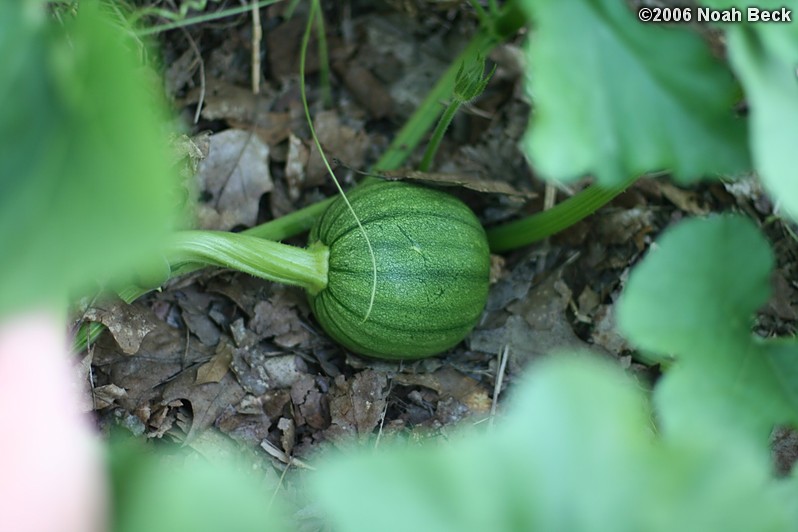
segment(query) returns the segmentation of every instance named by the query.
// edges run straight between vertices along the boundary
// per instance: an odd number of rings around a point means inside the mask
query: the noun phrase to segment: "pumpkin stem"
[[[324,244],[317,243],[305,249],[255,237],[235,233],[212,231],[182,231],[174,234],[168,246],[167,260],[173,268],[180,264],[209,265],[233,269],[272,281],[301,287],[314,295],[327,287],[328,277],[329,250]]]

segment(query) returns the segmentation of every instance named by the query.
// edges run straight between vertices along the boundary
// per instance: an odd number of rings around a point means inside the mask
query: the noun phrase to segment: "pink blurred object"
[[[31,532],[97,532],[107,529],[107,495],[102,446],[84,414],[80,412],[80,389],[75,383],[75,372],[70,365],[64,325],[55,315],[47,312],[37,312],[11,318],[0,323],[0,425],[2,432],[0,446],[0,531]]]

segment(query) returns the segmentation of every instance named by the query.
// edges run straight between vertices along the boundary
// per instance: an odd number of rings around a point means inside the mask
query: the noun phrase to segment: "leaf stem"
[[[457,112],[461,104],[458,100],[453,99],[447,107],[437,125],[427,146],[421,162],[418,169],[422,172],[426,172],[430,169],[432,162],[446,131]]]
[[[329,70],[329,56],[324,19],[319,0],[313,0],[314,6],[317,37],[318,42],[319,68],[321,92],[323,105],[327,108],[332,106],[332,97]],[[304,76],[304,68],[302,73]]]
[[[567,228],[590,215],[624,191],[637,180],[636,176],[627,179],[617,186],[607,187],[596,185],[591,185],[586,189],[552,208],[534,215],[487,230],[488,241],[492,252],[499,253],[519,248],[544,239]]]
[[[283,240],[299,234],[309,230],[315,221],[336,198],[333,196],[265,223],[242,231],[242,234],[272,240]]]

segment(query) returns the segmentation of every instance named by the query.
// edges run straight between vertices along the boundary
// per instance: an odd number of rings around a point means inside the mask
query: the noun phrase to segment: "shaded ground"
[[[89,311],[89,317],[111,327],[91,349],[95,408],[105,426],[121,425],[140,437],[194,443],[204,441],[212,427],[252,450],[265,469],[305,463],[327,442],[342,443],[357,439],[367,446],[392,438],[415,439],[444,436],[454,423],[466,422],[478,425],[490,419],[525,367],[544,354],[562,348],[588,349],[614,359],[650,384],[659,371],[637,359],[613,327],[613,308],[630,270],[661,230],[684,217],[728,210],[741,211],[760,221],[778,255],[773,299],[760,313],[755,331],[764,336],[796,333],[796,243],[752,178],[732,184],[718,182],[683,191],[664,180],[643,179],[594,216],[548,241],[495,259],[490,301],[480,324],[466,342],[444,356],[411,363],[395,363],[366,359],[345,352],[320,332],[302,292],[228,271],[206,270],[171,281],[162,292],[151,293],[130,306],[105,300]],[[249,14],[162,34],[166,86],[189,134],[177,144],[195,166],[198,226],[232,231],[277,217],[335,193],[310,140],[298,92],[298,52],[304,17],[282,18],[282,4],[261,11],[263,31],[260,95],[253,97],[251,71],[252,18]],[[316,128],[328,156],[339,160],[335,174],[347,186],[360,177],[351,169],[366,169],[372,164],[477,26],[469,8],[420,4],[415,10],[358,8],[326,12],[332,71],[332,106],[322,106],[317,58],[310,57],[310,102]],[[543,208],[544,184],[535,179],[517,145],[530,115],[522,86],[519,44],[508,43],[489,56],[499,67],[485,94],[456,118],[437,159],[436,171],[472,178],[502,179],[527,195],[515,196],[458,191],[488,225]],[[575,190],[560,190],[560,201]]]

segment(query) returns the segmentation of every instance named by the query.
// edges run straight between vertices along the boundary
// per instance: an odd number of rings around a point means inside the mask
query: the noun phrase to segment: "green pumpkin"
[[[489,249],[485,232],[473,212],[457,198],[440,191],[403,182],[378,182],[356,188],[348,197],[372,245],[377,267],[376,291],[372,308],[368,314],[373,285],[373,267],[367,244],[352,213],[342,199],[336,200],[315,224],[310,234],[310,244],[320,242],[329,247],[328,286],[310,298],[310,304],[319,323],[333,339],[356,353],[387,359],[415,359],[435,355],[459,343],[477,323],[487,301],[490,263]]]

